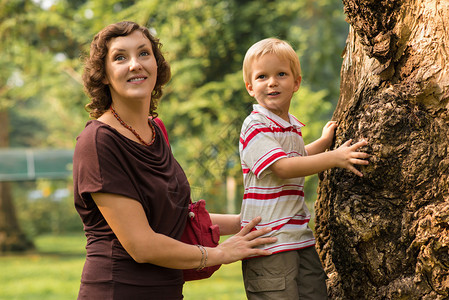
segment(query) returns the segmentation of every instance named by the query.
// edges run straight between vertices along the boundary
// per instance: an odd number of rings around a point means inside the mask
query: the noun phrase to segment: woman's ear
[[[102,83],[106,85],[110,84],[109,83],[109,81],[106,76],[102,79]]]
[[[251,97],[254,97],[255,94],[253,88],[251,84],[247,82],[245,82],[245,86],[247,91]]]

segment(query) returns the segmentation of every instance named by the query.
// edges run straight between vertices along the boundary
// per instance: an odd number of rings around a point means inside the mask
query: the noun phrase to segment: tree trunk
[[[16,213],[12,197],[10,182],[0,182],[0,253],[12,251],[22,251],[34,248],[33,243],[29,240],[26,237],[20,228],[16,215]],[[4,110],[0,110],[0,128],[3,128],[0,132],[0,147],[7,147],[9,143],[9,121],[7,111]]]
[[[327,273],[330,299],[449,299],[449,103],[449,2],[445,0],[342,0],[350,27],[341,72],[341,95],[333,118],[339,123],[334,148],[351,138],[355,140],[368,139],[369,145],[363,150],[371,154],[370,166],[360,167],[365,176],[361,179],[344,169],[332,169],[321,174],[316,209],[316,225],[317,247]]]

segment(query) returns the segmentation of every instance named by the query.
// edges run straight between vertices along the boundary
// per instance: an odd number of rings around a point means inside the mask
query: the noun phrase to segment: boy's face
[[[288,115],[291,99],[293,95],[299,88],[301,80],[301,76],[295,79],[289,63],[288,59],[283,59],[274,54],[266,54],[255,60],[252,64],[250,82],[245,83],[248,93],[263,107],[278,115],[285,120],[289,121]]]

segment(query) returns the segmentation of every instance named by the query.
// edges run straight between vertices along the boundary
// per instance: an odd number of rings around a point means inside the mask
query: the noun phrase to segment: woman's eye
[[[126,58],[122,55],[117,55],[119,56],[116,56],[114,60],[117,61],[121,61],[125,59]]]
[[[140,55],[143,56],[147,56],[151,54],[147,51],[142,51]]]

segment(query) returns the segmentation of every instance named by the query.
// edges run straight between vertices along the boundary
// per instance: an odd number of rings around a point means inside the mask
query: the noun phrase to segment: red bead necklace
[[[139,141],[143,144],[147,146],[149,146],[154,143],[155,137],[155,130],[149,118],[148,119],[148,123],[152,131],[152,139],[149,143],[145,142],[135,130],[129,125],[124,122],[118,115],[111,105],[110,109],[115,118],[120,122],[120,124],[132,132]]]

